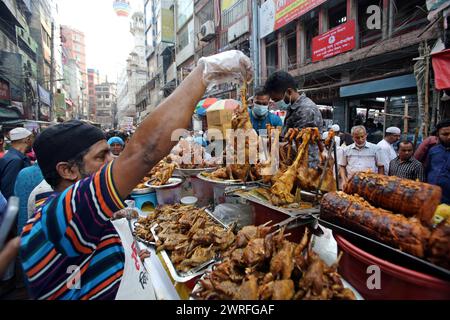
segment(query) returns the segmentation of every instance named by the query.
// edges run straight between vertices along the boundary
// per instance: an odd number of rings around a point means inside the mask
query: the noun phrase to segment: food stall
[[[440,222],[435,214],[440,202],[441,189],[428,184],[363,172],[354,176],[342,191],[338,191],[337,170],[335,163],[334,131],[330,131],[325,142],[317,128],[289,131],[284,142],[279,144],[279,132],[268,126],[268,147],[263,161],[252,163],[247,156],[244,163],[204,162],[188,167],[178,160],[184,156],[176,152],[160,162],[138,188],[154,192],[174,185],[173,179],[196,176],[203,192],[191,192],[197,200],[187,205],[178,185],[178,196],[171,199],[157,199],[158,205],[153,211],[138,210],[141,216],[134,224],[134,234],[142,251],[145,247],[152,252],[152,257],[145,261],[159,299],[240,300],[275,300],[450,299],[450,219],[443,214]],[[251,129],[244,97],[244,103],[232,113],[231,129]],[[233,144],[236,152],[241,151],[248,155],[249,143]],[[192,159],[205,150],[188,147],[188,158]],[[274,154],[279,160],[277,171],[272,170]],[[311,158],[318,160],[316,166],[309,166]]]

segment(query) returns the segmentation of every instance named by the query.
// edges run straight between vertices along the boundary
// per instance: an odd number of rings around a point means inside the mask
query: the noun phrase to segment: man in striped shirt
[[[389,176],[396,176],[401,178],[413,180],[417,180],[422,182],[425,180],[424,169],[421,163],[413,157],[414,151],[413,144],[409,141],[402,141],[399,145],[399,156],[390,162],[389,171]]]
[[[175,145],[172,135],[175,130],[188,127],[195,107],[204,94],[207,87],[213,83],[224,83],[240,74],[243,81],[243,73],[251,77],[252,72],[250,59],[238,51],[230,51],[200,60],[199,64],[183,82],[139,127],[121,155],[112,162],[109,147],[104,135],[99,129],[78,121],[72,121],[47,128],[36,140],[35,151],[45,179],[55,191],[47,200],[39,204],[35,213],[23,230],[20,254],[30,296],[35,299],[113,299],[117,297],[127,269],[122,241],[111,220],[114,213],[125,207],[123,201],[141,180]]]

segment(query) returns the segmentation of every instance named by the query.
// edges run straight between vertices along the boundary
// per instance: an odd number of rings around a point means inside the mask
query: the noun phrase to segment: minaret
[[[132,16],[130,26],[130,31],[134,38],[134,47],[133,52],[137,53],[142,61],[140,61],[140,64],[145,62],[145,28],[144,15],[141,11],[136,11]]]

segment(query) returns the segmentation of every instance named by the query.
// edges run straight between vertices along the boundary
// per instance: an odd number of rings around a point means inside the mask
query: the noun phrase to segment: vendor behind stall
[[[253,127],[259,135],[261,130],[266,130],[268,124],[272,127],[282,127],[283,123],[280,117],[270,112],[269,109],[270,97],[265,91],[263,87],[259,87],[255,92],[253,108],[249,111],[250,113],[250,119]]]
[[[124,200],[148,172],[165,156],[169,153],[175,142],[170,141],[174,130],[188,127],[196,104],[204,94],[208,85],[244,80],[242,74],[251,75],[251,62],[241,51],[229,51],[217,55],[201,59],[199,64],[179,87],[139,127],[122,154],[110,164],[109,147],[102,131],[88,124],[72,121],[54,126],[46,130],[37,138],[35,149],[44,177],[56,191],[37,210],[33,217],[25,227],[22,235],[21,256],[30,296],[36,299],[155,299],[151,278],[136,257],[136,247],[125,219],[111,222],[114,213],[124,208]]]

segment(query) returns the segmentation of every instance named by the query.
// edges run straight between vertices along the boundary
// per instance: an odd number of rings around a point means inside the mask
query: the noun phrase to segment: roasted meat
[[[441,222],[435,230],[431,234],[428,247],[429,247],[428,259],[435,264],[450,270],[450,217],[445,221]]]
[[[430,232],[417,218],[407,218],[403,215],[395,214],[389,211],[373,207],[365,200],[357,196],[351,196],[341,192],[333,192],[324,196],[321,203],[321,217],[326,220],[337,224],[377,240],[419,257],[424,257],[426,247],[430,237]]]
[[[441,191],[440,187],[420,182],[400,178],[393,176],[388,176],[371,173],[362,172],[354,175],[347,184],[344,191],[348,194],[358,194],[375,206],[397,213],[401,213],[408,217],[414,216],[424,222],[430,222],[441,200]]]

